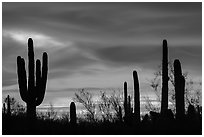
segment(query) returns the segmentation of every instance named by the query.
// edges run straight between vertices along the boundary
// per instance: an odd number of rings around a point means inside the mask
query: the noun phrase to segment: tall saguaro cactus
[[[165,40],[163,40],[163,51],[162,66],[162,92],[161,107],[161,112],[162,114],[166,111],[168,110],[168,79],[169,81],[168,74],[168,52],[167,41]]]
[[[71,125],[75,125],[76,123],[76,107],[74,102],[71,102],[70,107],[70,121]]]
[[[42,102],[43,101],[46,88],[47,79],[48,69],[48,56],[46,52],[43,53],[42,70],[41,69],[41,63],[39,59],[37,59],[36,63],[36,72],[35,70],[35,63],[33,45],[33,41],[30,37],[28,40],[28,85],[27,82],[26,71],[25,67],[25,63],[24,59],[20,56],[17,57],[17,68],[18,80],[20,95],[23,101],[26,102],[27,106],[27,115],[29,119],[35,119],[36,115],[36,106],[40,105]]]
[[[139,83],[138,76],[136,71],[133,71],[134,86],[134,116],[135,122],[140,122],[140,98],[139,87]]]
[[[128,106],[128,102],[127,91],[127,82],[124,82],[124,105],[125,117],[126,120],[127,115],[128,111],[127,113],[128,109],[127,111]]]
[[[185,79],[183,75],[182,76],[182,71],[180,62],[177,58],[174,62],[174,72],[175,86],[175,90],[176,106],[176,119],[178,120],[182,120],[183,116],[184,118],[185,108],[184,96],[185,86]]]

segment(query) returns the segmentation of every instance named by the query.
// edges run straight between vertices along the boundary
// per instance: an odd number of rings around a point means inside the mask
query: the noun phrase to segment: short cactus
[[[10,116],[11,114],[10,99],[9,94],[7,97],[7,115]]]
[[[70,121],[71,125],[75,125],[76,123],[76,107],[74,102],[71,102],[70,107]]]
[[[30,37],[28,40],[28,75],[28,86],[27,83],[27,79],[26,74],[25,63],[24,59],[20,56],[17,57],[17,68],[18,80],[20,95],[23,101],[26,102],[27,106],[27,115],[29,119],[35,119],[36,115],[36,106],[40,105],[42,103],[44,96],[46,88],[47,79],[48,69],[48,56],[46,52],[43,53],[43,57],[42,70],[41,69],[41,63],[39,59],[37,59],[36,64],[36,71],[35,70],[34,50],[33,49],[33,41]],[[35,71],[36,73],[36,75],[35,76]]]

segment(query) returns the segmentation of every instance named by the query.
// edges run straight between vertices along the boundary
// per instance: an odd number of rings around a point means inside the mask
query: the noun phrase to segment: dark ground
[[[36,122],[28,123],[26,117],[23,115],[17,115],[9,116],[2,114],[2,135],[27,135],[31,134],[42,135],[135,135],[139,134],[144,135],[202,135],[202,119],[190,119],[186,118],[182,123],[176,122],[173,118],[172,120],[166,119],[148,120],[144,120],[140,123],[135,125],[131,124],[128,125],[123,122],[115,121],[117,122],[96,122],[92,123],[88,122],[83,122],[78,123],[74,126],[67,122],[62,120],[48,120],[37,119]]]

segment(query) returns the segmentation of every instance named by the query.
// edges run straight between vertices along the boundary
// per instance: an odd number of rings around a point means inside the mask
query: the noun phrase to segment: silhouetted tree
[[[111,110],[112,110],[111,106],[110,97],[107,96],[106,93],[101,91],[100,100],[99,104],[98,104],[100,112],[101,112],[102,117],[104,121],[108,121],[112,120],[112,115]]]
[[[114,91],[113,91],[109,98],[109,101],[111,105],[112,110],[116,116],[117,119],[121,119],[120,118],[122,114],[122,109],[124,109],[120,106],[122,106],[121,101],[122,103],[122,97],[120,92],[120,90],[118,94]],[[121,111],[120,109],[121,107]]]
[[[90,121],[95,122],[95,121],[96,105],[93,100],[93,96],[92,94],[88,92],[83,89],[81,90],[77,93],[75,93],[75,97],[74,99],[75,101],[80,103],[84,106],[88,113],[87,112],[87,117]]]
[[[120,95],[116,95],[115,91],[111,94],[107,95],[106,92],[102,92],[101,90],[100,94],[101,92],[100,96],[100,100],[98,104],[100,112],[102,113],[102,117],[104,121],[111,121],[116,120],[114,119],[120,120],[120,118],[122,114],[122,108],[120,107],[122,98],[121,99]]]

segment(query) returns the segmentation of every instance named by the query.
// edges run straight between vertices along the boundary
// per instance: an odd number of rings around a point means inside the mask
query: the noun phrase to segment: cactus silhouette
[[[119,116],[119,121],[122,122],[122,109],[120,105],[119,107],[119,111],[118,118]]]
[[[35,62],[34,58],[33,41],[30,37],[28,40],[28,85],[27,82],[26,71],[25,67],[25,63],[24,59],[19,56],[17,58],[17,68],[18,80],[20,95],[22,99],[27,105],[27,115],[30,120],[36,118],[36,106],[39,106],[42,102],[43,101],[46,88],[47,77],[48,69],[48,56],[46,52],[43,53],[43,59],[42,68],[42,72],[41,69],[41,63],[39,59],[37,59],[36,64],[36,75],[35,73]]]
[[[161,111],[162,115],[166,110],[167,112],[168,106],[168,79],[169,81],[168,74],[168,52],[167,41],[165,40],[163,40],[163,51],[162,66],[162,92],[161,107]]]
[[[132,114],[131,99],[129,94],[128,99],[128,106],[127,104],[128,108],[127,106],[128,117],[130,118]]]
[[[71,102],[70,107],[70,121],[71,125],[75,125],[76,123],[76,107],[74,102]]]
[[[128,112],[127,110],[128,106],[127,97],[128,99],[127,94],[127,82],[124,82],[124,105],[125,117],[126,120]]]
[[[128,116],[130,116],[131,110],[131,97],[128,95],[127,108]]]
[[[182,77],[182,71],[180,62],[177,58],[174,62],[174,72],[175,86],[175,90],[176,106],[176,119],[181,120],[182,120],[183,116],[184,118],[185,108],[184,96],[185,88],[185,79],[183,75]]]
[[[126,120],[126,124],[130,125],[133,121],[131,120],[133,120],[132,117],[132,112],[133,110],[131,106],[131,98],[129,94],[127,102],[127,113]]]
[[[134,86],[134,118],[136,123],[140,122],[140,98],[139,87],[139,83],[138,76],[136,71],[133,71]]]
[[[7,115],[10,116],[11,114],[10,102],[10,98],[8,94],[7,99]]]

